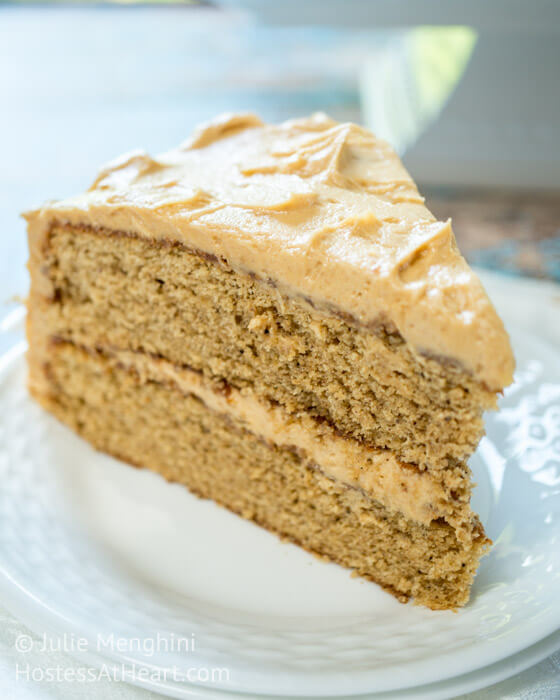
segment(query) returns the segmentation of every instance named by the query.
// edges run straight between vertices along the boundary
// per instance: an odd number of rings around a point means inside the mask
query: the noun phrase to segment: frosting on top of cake
[[[481,283],[458,251],[450,221],[440,222],[430,213],[409,174],[389,145],[355,124],[339,123],[322,114],[273,125],[263,124],[255,115],[225,115],[197,129],[191,138],[178,148],[154,158],[143,152],[132,152],[105,166],[87,193],[47,205],[27,215],[31,225],[42,227],[46,234],[53,221],[113,229],[151,238],[171,239],[226,259],[232,266],[274,281],[283,292],[301,295],[345,312],[364,325],[390,321],[416,351],[456,361],[494,391],[511,383],[515,363],[507,334]]]

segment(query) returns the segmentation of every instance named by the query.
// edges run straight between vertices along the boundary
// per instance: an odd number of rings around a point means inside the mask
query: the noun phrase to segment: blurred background
[[[437,217],[452,217],[461,249],[471,263],[505,272],[560,281],[560,4],[554,0],[472,0],[468,3],[451,0],[217,0],[213,2],[30,3],[0,2],[0,262],[0,301],[27,292],[25,226],[18,213],[51,198],[60,198],[87,188],[102,163],[127,150],[141,147],[155,154],[182,142],[196,123],[224,111],[253,110],[267,120],[277,121],[321,110],[338,119],[362,122],[395,145]]]
[[[394,144],[434,213],[443,220],[451,215],[460,248],[472,264],[510,276],[514,281],[501,296],[514,299],[521,325],[555,337],[560,321],[560,271],[560,0],[217,0],[209,2],[0,2],[0,320],[27,292],[25,225],[19,213],[52,198],[60,198],[85,190],[104,161],[137,147],[156,154],[182,142],[196,124],[224,111],[255,111],[265,120],[277,121],[321,110],[335,118],[363,123]],[[12,667],[16,659],[11,638],[19,628],[0,605],[0,698],[76,698],[73,685],[14,686]],[[468,698],[557,698],[559,654],[520,676]],[[141,691],[115,685],[114,698],[140,697]],[[548,290],[537,297],[536,288]]]

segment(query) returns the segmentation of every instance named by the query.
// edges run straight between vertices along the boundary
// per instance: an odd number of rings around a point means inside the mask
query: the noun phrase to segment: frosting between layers
[[[455,503],[451,502],[441,484],[434,480],[428,471],[423,472],[401,462],[389,451],[367,447],[354,440],[339,436],[331,428],[306,416],[292,417],[279,407],[258,400],[249,392],[231,388],[221,392],[199,373],[185,368],[179,368],[166,360],[130,351],[112,351],[108,358],[117,365],[134,371],[145,381],[149,380],[172,385],[184,393],[196,396],[210,409],[229,418],[236,424],[280,447],[295,449],[304,460],[321,469],[323,473],[350,486],[359,488],[391,510],[400,512],[417,522],[427,525],[434,520],[444,516],[452,522],[457,515]]]
[[[391,321],[416,351],[455,360],[492,390],[499,390],[512,381],[514,362],[507,334],[480,282],[458,251],[450,222],[438,222],[424,205],[415,185],[390,146],[359,126],[338,123],[321,114],[276,125],[266,125],[253,115],[226,115],[200,128],[179,148],[154,159],[140,151],[122,157],[103,169],[87,193],[45,206],[27,214],[32,234],[45,237],[54,221],[129,232],[152,239],[171,239],[224,258],[235,268],[274,280],[284,293],[301,295],[340,309],[366,325],[381,319]]]

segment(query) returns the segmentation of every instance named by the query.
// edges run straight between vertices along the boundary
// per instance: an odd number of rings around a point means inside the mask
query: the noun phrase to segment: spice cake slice
[[[466,603],[479,560],[490,544],[470,505],[471,475],[466,462],[483,434],[482,411],[496,407],[496,396],[512,379],[514,363],[507,334],[482,286],[459,253],[449,222],[435,220],[394,151],[385,143],[355,124],[340,124],[321,114],[270,126],[251,115],[226,115],[198,129],[182,147],[154,159],[138,151],[106,166],[87,193],[28,212],[31,286],[28,305],[29,387],[36,400],[98,448],[140,467],[147,467],[257,523],[376,582],[403,601],[411,598],[434,609],[456,608]]]

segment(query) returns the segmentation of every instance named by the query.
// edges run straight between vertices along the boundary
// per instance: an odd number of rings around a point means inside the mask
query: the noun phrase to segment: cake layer
[[[164,241],[170,240],[227,260],[233,269],[273,280],[286,296],[299,295],[335,307],[365,325],[388,321],[415,351],[456,361],[493,392],[511,383],[514,363],[507,335],[480,283],[457,249],[450,222],[439,222],[430,214],[407,172],[390,146],[355,124],[339,124],[323,115],[268,126],[252,115],[229,115],[201,128],[193,138],[178,149],[154,159],[143,153],[127,155],[105,168],[87,194],[50,204],[27,215],[34,238],[46,237],[54,221],[117,230]]]
[[[439,519],[426,526],[392,512],[362,491],[329,477],[293,447],[277,445],[262,436],[255,435],[231,415],[221,413],[173,381],[151,378],[146,374],[123,366],[95,351],[87,352],[68,343],[57,343],[50,346],[48,362],[32,354],[30,358],[32,392],[42,404],[98,448],[137,465],[149,467],[170,480],[180,482],[199,495],[207,497],[318,554],[328,557],[383,585],[403,601],[411,597],[432,608],[453,608],[467,601],[469,587],[487,542],[479,525],[470,542],[459,542],[453,529]]]
[[[327,423],[336,431],[377,448],[392,450],[400,460],[426,468],[455,470],[468,479],[468,471],[462,462],[475,448],[483,432],[482,411],[495,405],[495,396],[457,366],[415,353],[390,326],[365,327],[310,304],[304,300],[285,297],[271,284],[233,271],[227,264],[173,244],[168,245],[110,232],[58,226],[52,232],[32,263],[35,282],[31,311],[45,328],[45,333],[86,346],[146,352],[203,373],[211,382],[225,381],[236,389],[252,392],[255,398],[280,404],[287,412],[297,417],[308,415]]]

